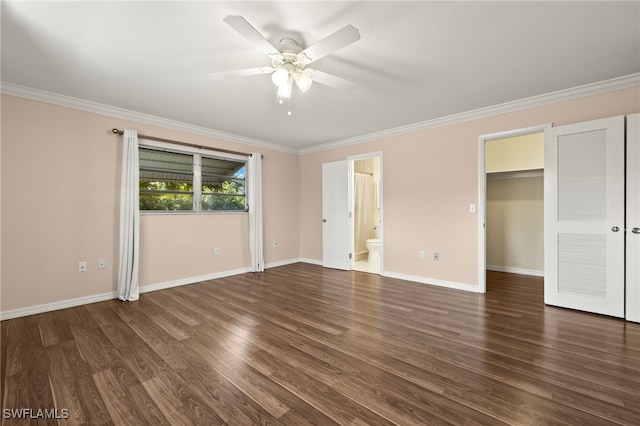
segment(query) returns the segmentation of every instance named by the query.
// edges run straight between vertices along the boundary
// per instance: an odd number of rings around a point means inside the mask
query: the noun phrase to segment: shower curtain
[[[367,251],[366,244],[367,239],[373,238],[374,234],[374,212],[375,202],[374,193],[375,189],[372,176],[368,174],[358,173],[354,173],[354,235],[355,251],[356,255]]]

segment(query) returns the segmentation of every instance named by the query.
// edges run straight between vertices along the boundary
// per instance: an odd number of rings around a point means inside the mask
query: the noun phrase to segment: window
[[[242,210],[246,210],[245,193],[245,163],[204,157],[201,160],[201,210],[205,211],[220,210],[227,210],[231,211]]]
[[[246,211],[245,182],[246,161],[238,159],[216,158],[214,152],[210,155],[199,153],[179,153],[147,146],[139,148],[140,180],[140,211],[164,211],[168,212],[183,211],[201,212],[206,211]]]
[[[193,210],[194,202],[193,179],[194,175],[193,168],[193,156],[189,155],[139,148],[140,178],[140,210],[161,210],[165,211],[186,210]]]

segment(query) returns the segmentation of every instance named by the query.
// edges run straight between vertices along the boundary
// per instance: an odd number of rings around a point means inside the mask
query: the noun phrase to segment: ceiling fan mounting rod
[[[295,54],[297,54],[303,50],[301,46],[299,46],[295,39],[286,37],[281,39],[280,40],[279,44],[280,48],[279,50],[281,53],[286,52],[291,52]]]

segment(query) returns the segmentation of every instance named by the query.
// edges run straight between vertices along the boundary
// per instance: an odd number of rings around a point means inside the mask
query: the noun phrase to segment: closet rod
[[[206,146],[183,142],[166,139],[144,135],[138,134],[139,138],[168,143],[202,149],[206,149],[215,151],[220,152],[239,155],[248,156],[252,155],[249,153],[241,152],[237,151],[214,148]],[[123,135],[124,131],[116,128],[112,128],[112,133],[121,136]],[[260,156],[264,159],[264,154]]]

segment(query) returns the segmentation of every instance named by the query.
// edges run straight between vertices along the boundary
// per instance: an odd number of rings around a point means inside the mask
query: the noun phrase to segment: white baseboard
[[[77,306],[99,302],[114,299],[118,297],[118,292],[109,292],[100,294],[82,297],[60,301],[21,308],[0,312],[0,320],[5,320],[58,310]]]
[[[282,261],[274,262],[269,263],[265,264],[265,269],[268,269],[277,267],[284,266],[301,262],[303,262],[301,259],[297,258],[295,259],[290,259]]]
[[[300,258],[296,261],[300,262],[312,264],[320,266],[324,265],[323,264],[322,260],[311,259],[307,258]]]
[[[185,278],[171,281],[147,285],[140,287],[140,294],[144,293],[156,291],[170,288],[185,285],[227,277],[241,274],[251,272],[251,268],[242,268],[234,270],[225,271],[204,275]]]
[[[118,291],[65,300],[6,311],[0,312],[0,320],[5,320],[68,308],[114,299],[118,298]],[[140,294],[144,293],[211,280],[237,275],[250,272],[250,268],[241,268],[239,269],[219,272],[200,276],[189,277],[182,279],[146,285],[140,287]],[[270,263],[265,265],[266,269],[305,261],[300,259],[292,259],[283,261]]]
[[[386,271],[383,274],[383,276],[393,278],[425,284],[432,285],[454,289],[461,290],[478,293],[479,291],[479,286],[475,285],[447,281],[431,278],[410,275]]]
[[[506,267],[504,266],[486,265],[486,270],[499,272],[503,272],[516,274],[523,275],[527,275],[539,277],[544,277],[544,270],[533,270],[520,268]]]
[[[0,312],[0,320],[5,320],[52,311],[93,303],[114,299],[118,297],[118,292],[110,292],[100,294],[71,299]],[[140,287],[140,294],[144,293],[221,278],[242,274],[250,272],[250,268],[241,268],[238,269],[191,277],[170,281],[146,285]],[[473,292],[478,292],[478,286],[403,274],[385,271],[382,275],[386,277],[394,278],[426,284]],[[266,269],[302,262],[322,266],[322,261],[314,259],[302,258],[281,261],[269,263],[265,265]]]

